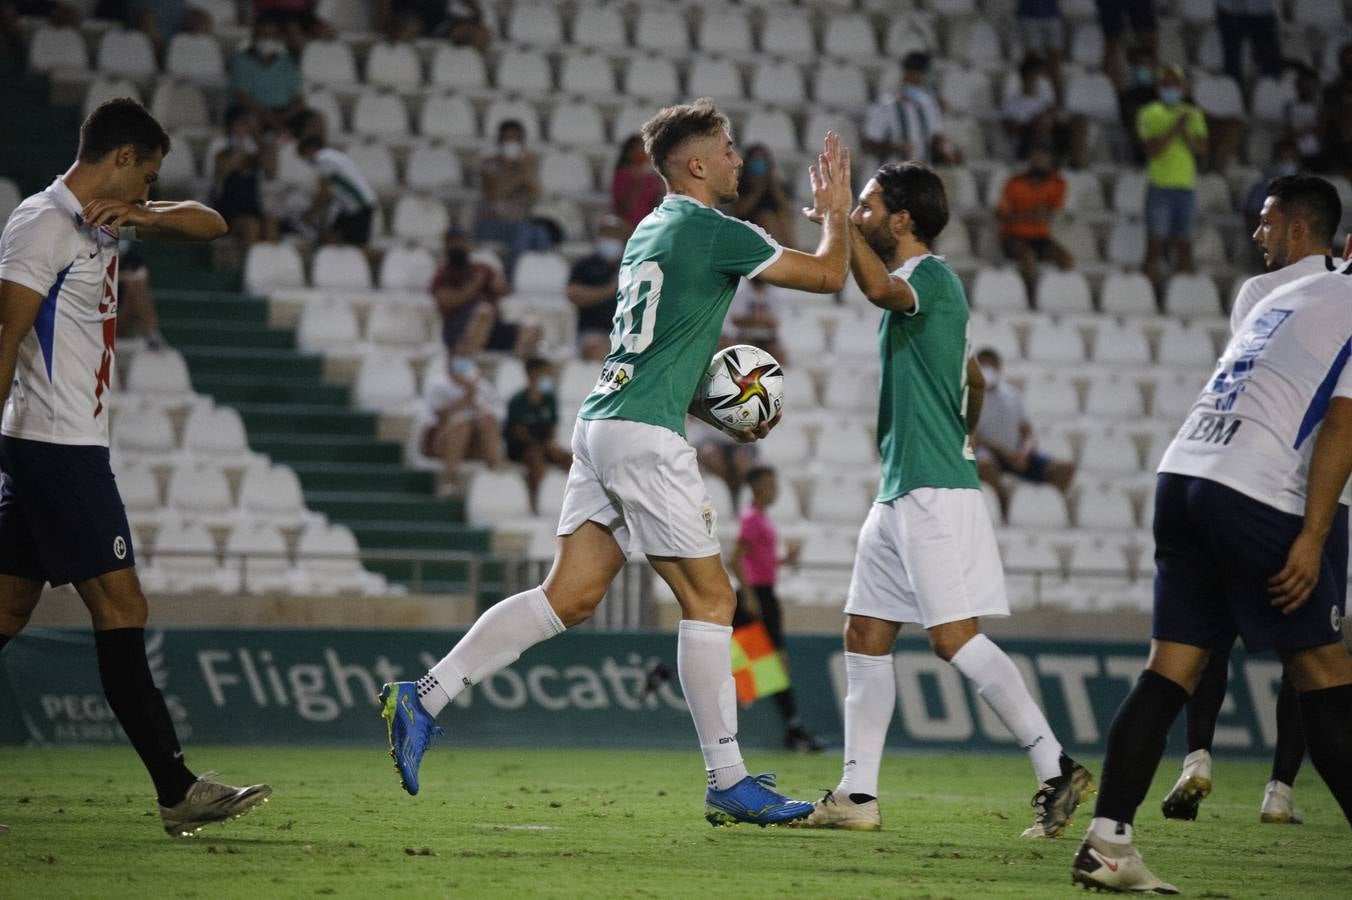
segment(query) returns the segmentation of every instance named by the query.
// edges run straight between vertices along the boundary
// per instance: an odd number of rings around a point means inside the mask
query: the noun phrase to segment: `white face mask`
[[[469,378],[477,375],[477,368],[473,360],[467,357],[456,357],[451,360],[449,366],[450,372],[454,375],[461,378]]]
[[[285,51],[285,45],[281,40],[273,38],[264,38],[255,41],[253,46],[257,54],[263,57],[273,57],[279,55]]]
[[[990,366],[979,366],[988,388],[994,388],[999,384],[1001,376],[1000,370]]]
[[[620,259],[622,255],[624,247],[624,242],[616,238],[603,237],[597,239],[595,247],[597,254],[609,261],[615,261]]]
[[[524,153],[524,147],[522,143],[515,141],[509,141],[500,144],[500,153],[505,159],[512,160],[520,159]]]

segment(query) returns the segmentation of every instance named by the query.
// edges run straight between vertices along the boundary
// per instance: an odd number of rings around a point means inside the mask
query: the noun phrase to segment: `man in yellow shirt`
[[[1159,99],[1141,108],[1137,116],[1136,129],[1148,159],[1148,187],[1145,205],[1147,248],[1143,269],[1155,285],[1157,295],[1161,297],[1165,276],[1158,270],[1166,255],[1171,255],[1175,271],[1192,272],[1192,235],[1196,206],[1195,186],[1198,158],[1206,152],[1208,135],[1205,117],[1201,110],[1185,100],[1186,84],[1183,70],[1177,64],[1162,67],[1158,76]]]

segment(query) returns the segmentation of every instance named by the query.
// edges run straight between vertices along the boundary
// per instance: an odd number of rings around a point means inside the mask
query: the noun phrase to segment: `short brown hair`
[[[687,104],[671,106],[663,109],[641,127],[641,135],[645,149],[658,173],[667,178],[666,165],[672,154],[691,138],[702,137],[730,127],[729,119],[717,109],[712,99],[704,97]]]
[[[141,164],[158,150],[163,156],[169,153],[171,144],[170,139],[162,127],[140,103],[133,99],[124,97],[105,100],[88,115],[81,126],[77,157],[80,162],[93,163],[100,161],[109,153],[125,145],[133,145],[137,164]]]

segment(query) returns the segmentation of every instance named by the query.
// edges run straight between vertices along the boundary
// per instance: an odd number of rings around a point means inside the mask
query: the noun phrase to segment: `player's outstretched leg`
[[[1162,812],[1166,818],[1195,821],[1201,802],[1212,790],[1211,763],[1211,750],[1216,724],[1227,690],[1231,644],[1212,650],[1206,667],[1186,706],[1186,730],[1189,752],[1185,758],[1179,778],[1162,803]]]
[[[413,796],[419,792],[419,765],[435,737],[445,732],[435,724],[435,718],[464,688],[479,682],[515,661],[526,648],[563,632],[566,628],[553,609],[542,586],[508,598],[489,608],[450,652],[417,682],[397,682],[384,685],[380,696],[381,716],[385,719],[390,753],[404,789]]]
[[[272,788],[264,783],[239,788],[213,780],[219,773],[207,772],[191,785],[181,801],[171,807],[159,807],[165,833],[174,836],[191,837],[205,825],[227,821],[241,816],[260,804],[267,802],[272,793]]]

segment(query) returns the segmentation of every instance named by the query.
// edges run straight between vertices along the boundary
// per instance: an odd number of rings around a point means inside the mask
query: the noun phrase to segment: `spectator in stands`
[[[1313,170],[1322,170],[1324,166],[1321,137],[1322,116],[1321,103],[1321,83],[1316,72],[1308,66],[1298,65],[1297,69],[1296,86],[1296,98],[1288,102],[1284,109],[1284,122],[1288,133],[1296,143],[1305,166]]]
[[[660,203],[665,193],[665,186],[661,178],[653,168],[639,135],[631,134],[623,143],[612,178],[611,191],[613,212],[628,223],[630,229],[637,226],[640,221]]]
[[[317,0],[253,0],[254,23],[264,19],[272,21],[278,26],[279,34],[292,57],[299,59],[305,44],[309,39],[332,40],[336,38],[336,31],[326,22],[316,15]]]
[[[775,590],[779,564],[797,564],[801,545],[800,541],[789,541],[784,558],[779,558],[778,535],[768,513],[778,497],[777,475],[773,468],[760,466],[747,473],[747,480],[752,492],[751,502],[742,510],[736,547],[728,565],[737,579],[739,587],[732,627],[738,628],[759,620],[763,623],[767,634],[781,657],[786,670],[788,666],[782,612]],[[818,753],[823,747],[802,725],[792,685],[773,695],[785,728],[784,743],[787,749]]]
[[[961,152],[944,137],[942,114],[938,102],[928,84],[930,55],[922,51],[915,51],[907,54],[902,63],[902,81],[896,91],[879,99],[868,111],[861,137],[861,143],[865,151],[876,157],[879,163],[910,160],[940,164],[961,162]]]
[[[524,465],[532,510],[538,511],[539,488],[550,465],[567,471],[572,461],[572,453],[556,442],[559,415],[552,366],[545,358],[533,357],[525,363],[528,384],[509,400],[504,428],[507,458]]]
[[[566,291],[567,299],[577,308],[577,337],[582,358],[599,363],[610,350],[610,334],[616,310],[619,266],[629,228],[625,221],[614,215],[606,215],[598,222],[596,242],[592,253],[577,260],[572,266]]]
[[[25,17],[43,18],[53,27],[77,27],[83,16],[83,9],[76,4],[54,0],[0,0],[0,47],[7,47],[7,56],[16,63],[21,63],[24,58],[27,41],[24,24],[21,19]]]
[[[1061,77],[1060,65],[1064,55],[1065,41],[1065,26],[1059,6],[1059,0],[1018,0],[1016,10],[1023,50],[1030,55],[1038,55],[1045,60],[1047,69],[1058,92],[1060,91]]]
[[[1142,44],[1132,48],[1128,55],[1129,67],[1127,83],[1119,89],[1119,102],[1123,126],[1130,139],[1133,158],[1138,163],[1144,163],[1147,158],[1143,147],[1136,133],[1137,116],[1142,108],[1159,99],[1155,81],[1157,61],[1153,48]]]
[[[209,146],[206,158],[211,161],[211,204],[229,224],[231,233],[238,241],[244,254],[257,241],[277,241],[280,233],[279,222],[265,211],[262,200],[262,183],[276,174],[276,155],[274,143],[262,135],[258,117],[250,107],[235,105],[226,110],[225,133],[215,138]]]
[[[1008,96],[1001,105],[1001,117],[1005,131],[1015,146],[1017,158],[1027,159],[1034,145],[1055,143],[1057,136],[1057,100],[1055,88],[1047,75],[1047,64],[1039,55],[1027,55],[1021,63],[1019,89]]]
[[[1073,267],[1073,257],[1052,235],[1052,220],[1064,207],[1067,191],[1066,182],[1056,169],[1050,149],[1044,146],[1033,149],[1028,169],[1007,179],[996,213],[1002,246],[1006,257],[1017,264],[1026,285],[1030,301],[1034,298],[1040,261],[1052,262],[1063,271]]]
[[[733,214],[764,229],[783,246],[795,247],[794,226],[797,212],[770,149],[761,143],[747,147],[738,188],[738,197],[733,206]]]
[[[116,335],[119,342],[140,341],[149,349],[159,349],[164,343],[159,331],[156,306],[150,284],[149,273],[144,259],[134,248],[134,244],[129,240],[119,242],[118,291],[118,305],[116,323]]]
[[[207,12],[190,4],[187,0],[129,0],[126,4],[127,14],[125,21],[128,26],[145,33],[153,45],[157,59],[163,61],[168,43],[179,31],[189,33],[209,33],[212,29],[212,18]]]
[[[471,358],[482,350],[514,351],[522,355],[533,355],[541,336],[541,328],[534,323],[519,324],[501,320],[498,303],[510,291],[500,269],[472,258],[470,245],[465,235],[453,229],[446,235],[444,260],[436,274],[430,289],[442,321],[442,339],[449,355]]]
[[[478,241],[499,241],[505,248],[504,261],[509,280],[517,259],[522,252],[548,250],[551,245],[547,229],[532,218],[533,210],[541,195],[538,157],[525,146],[525,126],[518,120],[505,120],[499,125],[496,145],[492,153],[482,161],[480,169],[480,206],[476,234]]]
[[[423,407],[419,420],[421,452],[427,457],[441,460],[443,465],[440,494],[458,494],[461,490],[459,480],[461,464],[467,460],[479,460],[494,468],[503,465],[503,454],[499,400],[490,382],[483,378],[476,364],[470,358],[451,356],[445,371],[430,375],[424,387],[422,402]]]
[[[399,36],[447,38],[453,45],[472,47],[481,52],[486,51],[492,40],[479,0],[375,0],[372,11],[372,24],[377,30],[402,40]]]
[[[787,354],[778,340],[779,317],[777,311],[783,302],[783,289],[756,279],[743,279],[735,294],[725,324],[724,338],[727,345],[738,344],[749,344],[760,347],[771,353],[783,366],[788,364]]]
[[[1352,41],[1343,46],[1338,57],[1340,75],[1325,88],[1322,107],[1323,127],[1323,151],[1330,171],[1352,177]]]
[[[254,23],[250,45],[231,58],[229,66],[229,86],[231,101],[254,112],[265,131],[282,131],[288,118],[304,109],[299,68],[287,51],[280,25],[272,18],[259,18]]]
[[[318,175],[318,187],[309,214],[318,221],[321,241],[349,244],[365,249],[369,243],[375,209],[378,199],[377,194],[363,176],[353,160],[346,153],[327,146],[322,138],[312,136],[301,139],[297,145],[297,153],[315,168]]]
[[[1157,18],[1154,0],[1096,0],[1100,25],[1104,34],[1104,57],[1103,68],[1115,85],[1121,86],[1123,82],[1122,64],[1123,36],[1129,22],[1132,29],[1135,44],[1149,48],[1153,53],[1156,49]]]
[[[1222,46],[1224,72],[1241,86],[1245,84],[1242,53],[1244,41],[1248,41],[1253,59],[1262,75],[1276,78],[1280,74],[1281,62],[1279,34],[1274,0],[1216,0],[1216,18]]]
[[[723,431],[690,417],[687,424],[687,440],[696,450],[699,463],[702,469],[722,479],[727,485],[732,497],[737,497],[747,475],[757,463],[757,449],[754,444],[740,444]]]
[[[1170,254],[1175,271],[1189,272],[1193,270],[1192,239],[1196,206],[1195,184],[1198,158],[1206,153],[1208,132],[1205,117],[1197,107],[1185,100],[1186,84],[1181,66],[1167,65],[1160,70],[1157,80],[1160,99],[1142,108],[1138,115],[1136,129],[1148,159],[1148,186],[1145,204],[1147,247],[1143,270],[1155,285],[1157,296],[1162,297],[1165,277],[1161,267]]]
[[[1076,471],[1074,462],[1055,460],[1039,451],[1036,431],[1026,412],[1022,396],[1018,389],[1003,381],[1000,355],[992,348],[982,348],[976,357],[986,382],[986,391],[974,439],[979,477],[995,489],[1000,504],[1002,520],[1007,517],[1010,492],[1003,479],[1005,473],[1032,483],[1050,483],[1064,493],[1068,490]]]

